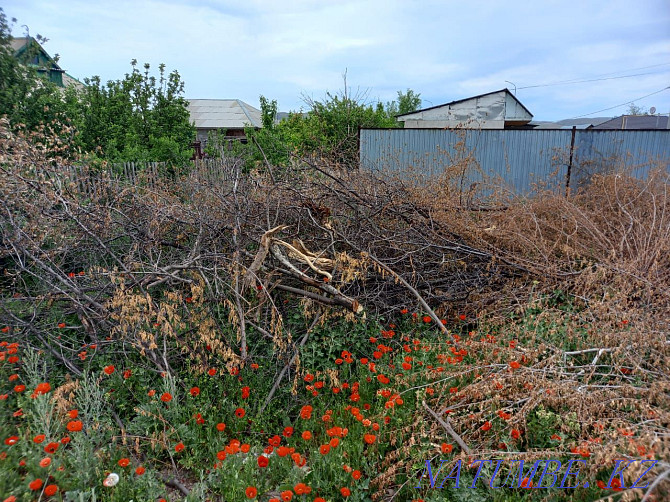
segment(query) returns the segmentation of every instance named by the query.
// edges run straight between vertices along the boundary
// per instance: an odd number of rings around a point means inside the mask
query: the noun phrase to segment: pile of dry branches
[[[330,307],[328,315],[345,315],[353,321],[371,315],[386,317],[405,308],[428,312],[444,332],[440,318],[452,319],[462,313],[486,326],[504,325],[512,315],[523,318],[545,294],[561,289],[576,311],[545,306],[529,326],[512,325],[529,369],[538,383],[529,395],[521,396],[522,382],[511,382],[499,393],[484,379],[463,390],[461,433],[482,416],[483,404],[496,399],[525,411],[556,399],[576,410],[578,421],[588,424],[610,419],[634,427],[631,417],[640,412],[648,444],[666,456],[668,426],[670,286],[670,203],[666,169],[656,170],[644,181],[617,174],[593,178],[585,189],[568,197],[546,193],[528,201],[505,200],[504,209],[480,211],[462,207],[459,190],[451,190],[448,179],[420,187],[403,179],[391,179],[300,161],[282,170],[267,166],[245,173],[241,159],[222,161],[220,178],[200,173],[197,165],[186,176],[131,185],[51,157],[0,125],[0,258],[2,262],[0,324],[19,327],[25,342],[47,350],[76,374],[82,340],[115,350],[114,337],[121,338],[147,355],[147,365],[155,371],[169,371],[176,357],[140,326],[163,319],[172,323],[161,336],[183,337],[190,332],[189,355],[195,358],[206,345],[234,364],[244,363],[254,349],[254,337],[273,339],[283,366],[299,342],[292,335],[287,309],[299,306],[308,318],[315,305]],[[77,318],[81,328],[65,334],[53,331],[54,315]],[[563,344],[540,330],[540,325],[562,325],[566,338]],[[200,317],[186,319],[177,312],[184,301],[201,307]],[[501,349],[488,363],[504,367],[510,354]],[[440,410],[449,396],[439,391],[429,406]]]

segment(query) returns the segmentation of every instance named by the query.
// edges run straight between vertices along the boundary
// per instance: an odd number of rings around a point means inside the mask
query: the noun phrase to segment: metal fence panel
[[[497,187],[503,187],[516,194],[527,195],[538,189],[562,190],[566,186],[573,131],[568,129],[555,130],[389,129],[361,129],[360,134],[360,163],[362,169],[404,176],[419,174],[423,176],[438,176],[451,171],[449,178],[458,182],[462,189],[468,189],[477,184],[479,192],[483,194]],[[575,130],[571,176],[575,183],[586,181],[593,173],[637,165],[634,175],[645,176],[653,160],[667,163],[670,158],[670,130],[641,131]]]

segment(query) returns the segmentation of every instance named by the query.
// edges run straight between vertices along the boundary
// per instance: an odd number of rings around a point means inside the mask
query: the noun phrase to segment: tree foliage
[[[13,127],[24,127],[31,131],[36,131],[46,126],[50,128],[52,132],[61,132],[67,121],[65,113],[67,102],[57,86],[46,79],[40,78],[36,70],[29,66],[21,64],[14,56],[14,50],[11,45],[11,31],[16,19],[8,20],[2,8],[0,8],[0,115],[6,115]]]
[[[190,121],[186,101],[183,97],[184,83],[176,70],[168,74],[164,65],[160,64],[158,78],[150,74],[150,65],[145,63],[143,72],[138,69],[136,60],[131,61],[132,71],[122,79],[110,81],[105,84],[96,76],[85,80],[85,86],[79,92],[74,88],[62,89],[47,79],[41,78],[35,69],[20,62],[15,56],[11,45],[13,20],[9,22],[4,12],[0,8],[0,115],[6,115],[14,128],[23,127],[30,131],[45,131],[45,137],[58,138],[81,153],[94,155],[103,159],[115,161],[164,161],[177,163],[188,159],[192,151],[190,146],[196,132]],[[40,37],[39,42],[47,41]]]
[[[310,110],[306,113],[301,112],[291,112],[287,118],[276,124],[276,101],[269,101],[264,96],[260,97],[263,125],[263,129],[256,131],[251,130],[247,132],[252,138],[252,144],[248,147],[264,155],[256,156],[255,160],[267,161],[279,165],[285,165],[292,153],[298,156],[317,156],[331,162],[347,166],[355,165],[358,158],[358,132],[360,128],[390,128],[399,127],[394,115],[412,111],[420,106],[420,95],[409,89],[404,93],[398,90],[398,101],[393,101],[384,105],[380,102],[373,104],[366,102],[364,95],[352,95],[345,82],[345,90],[337,94],[327,93],[324,100],[304,99]]]
[[[159,65],[159,78],[150,74],[150,65],[145,63],[143,72],[137,68],[137,60],[132,60],[132,72],[125,75],[123,80],[108,81],[105,85],[98,76],[85,80],[86,85],[80,93],[71,110],[75,125],[79,131],[78,142],[84,152],[94,152],[101,157],[115,160],[181,162],[191,155],[190,145],[195,135],[195,128],[190,124],[187,102],[183,97],[184,83],[176,70],[166,75],[165,64]]]

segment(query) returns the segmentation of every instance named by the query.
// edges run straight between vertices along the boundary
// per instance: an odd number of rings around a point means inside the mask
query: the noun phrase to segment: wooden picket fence
[[[66,179],[75,185],[82,194],[89,195],[103,191],[136,190],[153,190],[181,180],[187,179],[195,184],[218,185],[222,186],[229,185],[235,178],[239,166],[232,159],[200,159],[192,162],[188,165],[180,168],[174,169],[163,162],[128,162],[108,165],[103,169],[95,169],[88,166],[78,165],[69,166],[64,172]]]

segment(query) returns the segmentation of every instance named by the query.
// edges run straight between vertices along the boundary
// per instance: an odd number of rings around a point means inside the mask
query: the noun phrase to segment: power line
[[[626,69],[613,72],[606,73],[593,75],[588,79],[595,79],[599,77],[605,77],[618,74],[619,73],[626,73],[632,71],[642,70],[664,66],[670,65],[670,63],[662,63],[658,64],[640,67]],[[574,78],[566,80],[551,82],[547,83],[521,87],[519,89],[538,87],[563,84],[574,83],[585,80],[586,79],[580,78]]]
[[[518,87],[518,90],[532,88],[545,87],[559,85],[564,85],[580,83],[594,82],[608,80],[620,79],[646,75],[659,74],[666,73],[668,70],[664,71],[658,72],[647,72],[628,75],[609,77],[566,81],[551,83],[528,86]]]
[[[573,117],[569,120],[585,117],[606,111],[607,111],[627,105],[648,97],[658,94],[666,90],[670,89],[670,86],[667,87],[638,98],[632,100],[618,105],[603,109],[593,112],[579,116]]]

